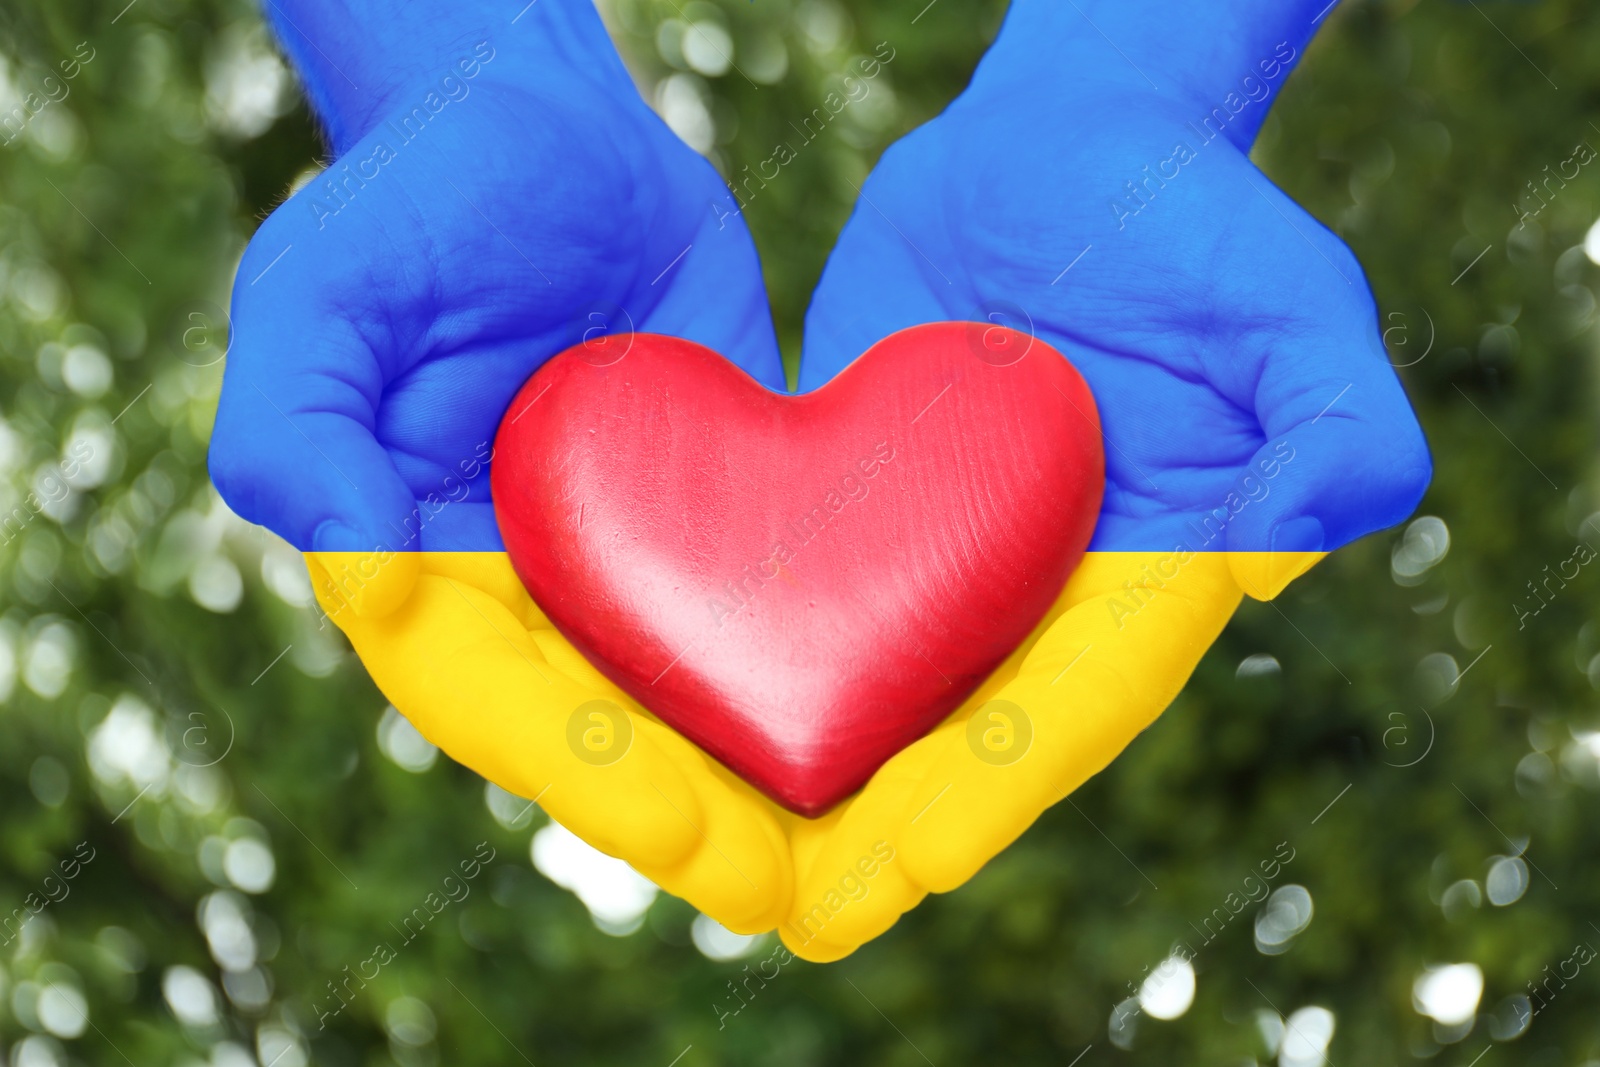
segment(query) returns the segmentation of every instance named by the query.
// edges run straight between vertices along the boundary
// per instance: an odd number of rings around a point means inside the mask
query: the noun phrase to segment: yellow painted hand
[[[1238,604],[1242,588],[1269,597],[1320,558],[1320,554],[1095,553],[1088,556],[1035,634],[945,724],[886,763],[862,791],[820,819],[808,820],[781,809],[630,700],[577,653],[540,612],[501,553],[438,553],[380,561],[355,554],[312,553],[306,557],[319,598],[390,700],[426,737],[460,762],[515,794],[535,799],[556,820],[602,851],[619,858],[735,931],[777,929],[795,954],[816,961],[836,960],[887,929],[927,893],[954,890],[1020,834],[1042,812],[1108,763],[1169,704]],[[362,585],[396,564],[416,571],[405,599],[382,614],[362,599]]]
[[[797,881],[793,910],[778,932],[793,953],[817,962],[838,959],[883,932],[928,893],[955,890],[1021,834],[1045,809],[1060,801],[1106,765],[1168,706],[1231,616],[1244,591],[1268,599],[1321,558],[1322,553],[1090,553],[1030,639],[942,726],[889,761],[860,793],[818,821],[790,819]]]
[[[602,852],[624,859],[645,876],[739,932],[769,931],[787,915],[793,880],[788,842],[773,804],[635,704],[580,656],[533,604],[503,553],[429,553],[383,559],[343,553],[310,553],[306,558],[319,600],[350,641],[380,689],[423,735],[459,762],[516,795],[536,800],[552,817]],[[363,603],[361,577],[368,583],[395,564],[419,567],[407,598],[383,614]]]

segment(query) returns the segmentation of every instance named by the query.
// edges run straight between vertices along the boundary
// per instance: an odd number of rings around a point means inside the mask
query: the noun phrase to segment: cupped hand
[[[638,96],[591,4],[568,0],[531,7],[515,25],[493,25],[436,47],[437,58],[383,93],[383,104],[329,123],[348,134],[334,162],[271,214],[251,241],[238,271],[233,300],[234,338],[213,438],[210,470],[234,510],[275,530],[300,549],[339,552],[494,551],[502,548],[493,517],[486,462],[497,426],[513,394],[548,357],[584,341],[599,362],[619,358],[631,330],[687,336],[725,354],[767,385],[782,388],[783,378],[755,251],[739,220],[720,220],[712,203],[726,191],[712,167],[673,135]],[[405,593],[395,566],[374,580],[352,583],[358,610],[391,608]]]
[[[1104,429],[1108,487],[1090,556],[1032,640],[946,726],[890,761],[860,795],[797,843],[795,909],[781,933],[792,949],[814,959],[836,958],[884,930],[926,892],[951,890],[1116,754],[1168,705],[1245,593],[1268,600],[1329,550],[1404,519],[1417,504],[1432,471],[1423,436],[1381,345],[1372,296],[1352,252],[1262,175],[1246,155],[1268,104],[1312,32],[1314,8],[1290,3],[1276,13],[1282,35],[1256,24],[1227,40],[1228,27],[1182,25],[1189,16],[1164,3],[1046,5],[1021,0],[969,89],[940,117],[892,146],[869,178],[808,312],[801,388],[822,384],[874,340],[915,323],[948,319],[988,320],[1042,338],[1072,360],[1091,385]],[[857,859],[884,841],[896,857],[859,901],[819,911]],[[1016,757],[984,748],[988,720],[1005,730],[1027,724],[1032,739]],[[995,330],[995,360],[1030,357]],[[1189,45],[1139,48],[1188,32]]]
[[[1428,478],[1428,454],[1378,341],[1371,300],[1349,251],[1269,184],[1243,157],[1267,97],[1233,111],[1215,77],[1189,71],[1161,91],[1049,52],[1049,33],[1012,32],[1042,5],[1017,0],[1007,35],[1036,41],[1071,78],[1021,48],[992,54],[961,101],[885,156],[823,279],[809,320],[802,386],[815,387],[882,336],[922,321],[984,319],[1034,333],[1071,357],[1095,390],[1106,435],[1109,490],[1093,552],[1033,636],[951,721],[889,762],[858,796],[816,822],[782,813],[617,693],[548,626],[499,554],[482,458],[510,395],[545,357],[586,338],[604,361],[627,328],[687,336],[729,355],[769,386],[782,381],[748,237],[716,216],[717,178],[645,112],[584,5],[531,7],[557,48],[540,63],[482,67],[468,97],[449,100],[419,138],[390,145],[387,123],[427,106],[425,79],[331,126],[342,150],[339,197],[313,182],[264,224],[240,269],[233,350],[212,465],[229,503],[310,550],[321,597],[394,703],[446,750],[736,929],[780,926],[786,942],[809,959],[837,958],[886,928],[926,892],[952,889],[1109,759],[1166,706],[1233,611],[1242,590],[1269,597],[1326,550],[1405,516]],[[635,740],[619,761],[597,766],[570,743],[571,714],[597,698],[630,708]],[[1201,141],[1214,104],[1226,132]]]
[[[209,459],[214,481],[232,508],[307,551],[319,597],[396,707],[458,760],[540,804],[562,823],[733,926],[770,930],[788,903],[789,852],[767,802],[644,716],[630,751],[614,763],[597,763],[567,743],[570,716],[587,701],[618,695],[584,663],[570,662],[574,680],[546,657],[577,659],[526,599],[505,561],[489,494],[488,463],[496,430],[513,395],[545,359],[580,342],[598,363],[622,357],[630,330],[686,336],[727,355],[768,386],[784,384],[754,248],[738,220],[719,219],[712,205],[726,190],[710,165],[677,139],[640,99],[588,0],[549,0],[483,23],[484,3],[395,9],[356,0],[286,5],[283,38],[305,73],[338,159],[273,212],[252,239],[238,271],[233,300],[233,338]]]
[[[335,553],[308,553],[318,599],[336,620],[378,686],[425,736],[456,760],[516,795],[537,802],[550,816],[601,851],[625,860],[651,880],[732,928],[748,934],[771,930],[787,916],[794,872],[785,826],[794,818],[640,707],[583,658],[533,603],[504,553],[445,552],[421,554],[410,594],[396,609],[380,616],[344,610],[329,574],[351,562]]]

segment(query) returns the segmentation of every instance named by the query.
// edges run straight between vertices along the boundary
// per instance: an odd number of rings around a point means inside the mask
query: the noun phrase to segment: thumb
[[[1257,417],[1266,438],[1239,480],[1238,509],[1228,520],[1227,545],[1234,574],[1243,590],[1256,599],[1270,599],[1327,553],[1364,535],[1402,522],[1417,506],[1431,478],[1431,460],[1423,434],[1378,336],[1375,322],[1362,321],[1357,328],[1326,332],[1266,358],[1256,392]]]
[[[233,337],[209,453],[211,479],[229,506],[247,520],[267,526],[301,550],[333,553],[311,572],[337,600],[364,616],[382,616],[403,602],[415,581],[418,565],[403,532],[416,504],[388,452],[375,437],[376,414],[385,383],[373,339],[334,307],[361,306],[348,298],[351,260],[329,252],[329,234],[295,231],[278,213],[263,226],[242,259],[233,297]]]

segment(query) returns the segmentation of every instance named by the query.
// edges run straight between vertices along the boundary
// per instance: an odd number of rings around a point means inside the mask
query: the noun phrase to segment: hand
[[[642,874],[732,928],[749,934],[773,929],[787,914],[794,875],[784,827],[795,819],[639,707],[588,663],[553,627],[527,594],[504,552],[444,552],[419,554],[420,573],[403,605],[380,617],[343,610],[328,576],[328,554],[307,554],[319,600],[336,618],[378,686],[422,733],[454,759],[511,792],[535,801],[557,821],[600,850],[627,861]],[[594,728],[605,732],[594,744],[585,734]],[[605,700],[597,719],[586,706]]]
[[[790,892],[788,851],[766,806],[674,736],[641,719],[636,752],[610,769],[584,764],[564,742],[568,715],[585,700],[612,692],[585,664],[573,664],[593,692],[547,664],[540,641],[560,641],[509,576],[490,501],[487,457],[510,398],[544,359],[583,340],[606,362],[618,357],[630,329],[686,336],[728,355],[769,387],[784,384],[754,248],[738,220],[720,219],[712,205],[726,190],[712,168],[673,135],[640,99],[588,0],[545,0],[515,18],[498,4],[492,24],[476,4],[379,4],[370,0],[285,0],[269,5],[331,136],[338,160],[273,213],[252,240],[239,269],[233,302],[234,336],[210,453],[212,477],[232,509],[308,551],[319,595],[397,708],[461,762],[540,803],[561,823],[732,925],[771,929]]]
[[[966,91],[943,115],[890,148],[871,177],[818,288],[807,322],[801,388],[819,386],[879,337],[923,321],[984,318],[1042,337],[1073,361],[1094,390],[1106,438],[1107,494],[1089,558],[1033,640],[945,726],[886,765],[864,791],[797,848],[795,912],[781,933],[793,950],[814,959],[836,958],[884,930],[927,891],[950,891],[1114,755],[1166,707],[1245,593],[1267,600],[1327,551],[1405,518],[1418,503],[1432,470],[1423,437],[1381,345],[1373,300],[1350,250],[1267,180],[1245,155],[1275,91],[1310,37],[1320,3],[1238,4],[1226,11],[1166,2],[1016,0],[1003,32]],[[1033,727],[1026,756],[1000,765],[970,742],[964,719],[995,697],[1015,704]],[[814,906],[878,840],[896,851],[869,893],[817,926]]]
[[[712,167],[673,135],[640,99],[589,2],[556,0],[482,26],[442,2],[434,12],[357,0],[329,4],[305,2],[282,35],[310,55],[311,94],[323,107],[339,158],[265,220],[242,259],[234,294],[235,335],[213,437],[210,470],[234,510],[275,530],[300,549],[338,552],[499,551],[485,459],[511,396],[546,358],[584,340],[606,359],[630,329],[687,336],[726,354],[767,385],[781,389],[783,377],[754,249],[739,219],[720,219],[713,205],[726,191]],[[396,565],[351,586],[357,611],[382,611],[402,601],[411,567]],[[418,38],[432,42],[423,58],[401,51]],[[405,17],[422,20],[421,27],[387,25]],[[300,28],[325,38],[308,47]],[[318,70],[331,53],[343,67]]]

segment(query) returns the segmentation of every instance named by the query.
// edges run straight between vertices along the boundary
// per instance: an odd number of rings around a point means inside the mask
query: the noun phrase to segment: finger
[[[786,840],[777,823],[773,803],[727,772],[669,728],[648,720],[666,757],[674,762],[697,796],[704,820],[694,827],[701,843],[683,861],[667,868],[638,867],[642,873],[735,932],[754,935],[772,930],[788,913],[794,876]]]
[[[682,896],[692,897],[698,907],[731,929],[754,933],[772,929],[784,916],[792,883],[792,865],[784,832],[777,823],[775,806],[672,730],[629,703],[637,727],[648,734],[697,792],[707,825],[695,828],[703,843],[679,864],[658,870],[636,862],[643,874]],[[628,705],[627,698],[557,632],[530,598],[505,553],[455,552],[426,554],[424,570],[485,593],[524,626],[553,673],[565,676],[595,695]]]
[[[787,904],[791,879],[788,856],[769,812],[722,781],[705,766],[705,758],[674,733],[637,710],[608,682],[602,690],[579,683],[545,659],[540,645],[548,636],[527,631],[520,616],[500,598],[515,598],[500,572],[509,566],[480,558],[494,554],[464,553],[429,559],[410,600],[380,620],[351,614],[337,619],[383,693],[424,735],[453,758],[514,793],[537,801],[552,817],[601,851],[626,860],[659,884],[729,925],[770,928]],[[574,740],[573,719],[579,718],[579,732],[591,722],[580,711],[598,701],[610,702],[601,708],[616,748],[599,756]],[[486,578],[490,593],[440,571]]]
[[[1012,678],[1000,676],[961,711],[960,729],[943,731],[938,752],[912,796],[899,842],[899,860],[910,878],[934,892],[953,890],[1020,835],[1046,808],[1060,801],[1117,756],[1174,698],[1235,609],[1240,595],[1223,556],[1178,550],[1168,553],[1093,553],[1085,559],[1024,656]],[[1024,727],[1031,737],[1022,745]]]
[[[814,962],[828,962],[842,957],[885,931],[925,897],[927,890],[910,878],[898,859],[897,836],[910,796],[925,776],[930,756],[939,743],[931,736],[911,745],[878,770],[861,792],[819,820],[805,822],[791,830],[796,862],[794,903],[778,934],[792,953]]]
[[[1151,90],[1170,100],[1187,101],[1182,106],[1247,151],[1276,95],[1338,0],[1258,0],[1211,9],[1196,5],[1163,5],[1160,19],[1151,20],[1149,6],[1105,0],[1061,4],[1046,0],[1019,0],[1011,5],[999,36],[973,76],[973,86],[986,91],[1006,91],[1049,100],[1039,90],[1066,71],[1078,78],[1097,67],[1107,81],[1123,80],[1122,94],[1131,97]],[[1105,48],[1108,41],[1121,42],[1115,51]]]
[[[1279,294],[1298,303],[1305,326],[1283,332],[1256,355],[1262,365],[1253,392],[1253,407],[1265,439],[1249,462],[1226,509],[1227,543],[1241,587],[1253,597],[1269,599],[1325,552],[1404,520],[1417,508],[1431,477],[1431,459],[1419,424],[1382,344],[1370,293],[1349,251],[1276,189],[1267,193],[1280,211],[1297,215],[1309,241],[1283,245],[1302,263],[1284,274],[1310,279],[1298,294]]]
[[[375,411],[385,384],[377,356],[345,311],[328,306],[328,293],[343,291],[343,281],[329,273],[341,257],[307,249],[296,259],[297,226],[276,216],[261,230],[242,261],[233,302],[234,333],[209,454],[211,478],[232,509],[246,519],[269,527],[300,549],[345,554],[328,560],[326,571],[343,601],[362,614],[384,615],[403,601],[416,575],[415,563],[389,551],[404,540],[396,536],[416,504],[388,453],[374,437]],[[343,260],[343,270],[356,271],[357,257]]]
[[[1089,556],[1038,631],[946,725],[889,761],[856,798],[817,827],[818,844],[796,834],[797,878],[794,909],[779,933],[792,952],[818,962],[837,959],[886,930],[929,891],[948,891],[960,885],[1052,805],[1110,760],[1172,700],[1239,600],[1221,555],[1100,553]],[[995,708],[992,699],[1010,702],[1008,729],[1027,728],[1029,735],[1015,760],[985,744],[984,731],[971,729],[973,713]],[[876,881],[850,877],[854,861],[886,846],[894,859],[880,865]]]
[[[963,281],[957,266],[963,259],[947,242],[936,243],[924,221],[941,216],[933,199],[935,182],[899,182],[889,186],[883,174],[926,173],[939,166],[933,140],[920,130],[892,145],[867,181],[835,248],[831,253],[807,312],[798,390],[805,392],[821,387],[878,341],[896,331],[915,324],[943,321],[951,317],[939,300]],[[907,235],[908,229],[917,233],[915,242]]]
[[[687,186],[680,200],[697,208],[702,221],[685,246],[670,253],[679,257],[668,263],[645,263],[645,270],[655,279],[648,289],[664,290],[649,315],[648,331],[695,341],[728,358],[769,389],[786,392],[787,383],[765,290],[761,283],[761,263],[742,215],[708,162],[696,159],[681,178]],[[718,313],[707,315],[706,302],[709,293],[719,296]],[[669,130],[660,131],[674,141],[675,150],[683,149]]]
[[[421,555],[416,553],[396,553],[382,547],[370,552],[319,552],[314,563],[308,556],[308,572],[330,618],[336,618],[348,609],[356,615],[377,618],[392,612],[411,594],[421,567]]]

